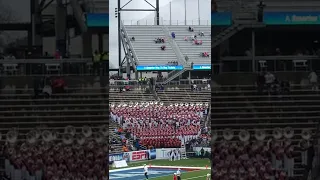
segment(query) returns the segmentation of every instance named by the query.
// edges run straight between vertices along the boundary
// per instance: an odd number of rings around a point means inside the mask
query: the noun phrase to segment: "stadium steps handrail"
[[[128,35],[128,34],[124,25],[122,21],[119,22],[121,22],[120,24],[122,31],[123,29],[124,36],[120,36],[123,38],[126,38],[127,40],[127,42],[126,42],[131,50],[132,52],[134,63],[132,62],[134,64],[139,64],[139,60],[136,54],[135,49],[134,49],[129,36]],[[135,69],[135,66],[134,67]]]
[[[180,50],[179,46],[177,44],[171,36],[170,31],[167,26],[162,26],[162,29],[166,37],[166,38],[171,46],[176,55],[179,62],[181,62],[178,64],[181,64],[185,66],[186,66],[187,62],[186,62],[184,57],[181,51]]]
[[[179,71],[174,71],[170,77],[168,75],[168,78],[164,81],[160,83],[162,84],[167,84],[168,83],[174,79],[181,75],[185,72],[191,70],[191,68],[189,67],[184,67],[184,69]]]

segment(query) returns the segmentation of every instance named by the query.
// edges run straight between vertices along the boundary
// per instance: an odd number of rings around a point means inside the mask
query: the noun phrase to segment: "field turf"
[[[154,160],[146,161],[132,162],[128,163],[128,167],[132,167],[143,166],[144,164],[151,165],[150,171],[150,175],[149,179],[156,180],[169,180],[173,179],[173,173],[177,171],[177,168],[171,168],[167,169],[167,168],[163,169],[163,172],[158,174],[153,175],[152,173],[153,169],[152,166],[170,166],[189,167],[201,167],[205,168],[207,165],[209,169],[210,167],[210,163],[209,159],[187,159],[183,160],[176,161],[162,160]],[[206,180],[206,176],[209,172],[210,174],[210,169],[199,170],[185,169],[182,168],[182,176],[181,176],[183,180]],[[144,180],[143,176],[142,175],[135,178],[138,180]],[[118,180],[126,180],[125,176],[123,179],[119,178]],[[129,172],[129,171],[126,173],[132,173],[136,174],[136,172]],[[139,174],[143,171],[142,170],[138,170]],[[156,171],[160,170],[156,167],[155,170]],[[110,170],[112,169],[111,167]]]

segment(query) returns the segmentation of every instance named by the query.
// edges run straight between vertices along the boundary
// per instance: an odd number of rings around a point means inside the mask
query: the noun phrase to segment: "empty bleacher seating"
[[[136,54],[139,61],[138,63],[142,65],[164,65],[169,63],[167,62],[177,61],[177,57],[171,46],[168,42],[169,41],[165,40],[165,43],[156,43],[153,41],[157,38],[164,38],[166,37],[164,31],[163,31],[161,26],[133,26],[129,25],[131,26],[125,26],[125,30],[126,30],[129,37],[135,37],[135,40],[131,42],[133,46],[133,49]],[[165,47],[167,48],[163,51],[159,48],[163,45],[167,46]]]
[[[207,52],[211,55],[211,26],[191,26],[194,28],[194,32],[189,32],[188,27],[190,26],[168,26],[168,27],[171,32],[175,32],[176,36],[175,40],[180,50],[184,56],[188,56],[189,60],[187,61],[192,62],[196,64],[209,64],[211,63],[211,59],[206,57],[200,57],[200,53]],[[194,35],[197,35],[197,39],[202,41],[202,45],[194,45],[192,40],[189,40],[189,38]],[[204,36],[200,37],[199,33],[203,32]],[[186,36],[188,39],[188,41],[183,40]]]

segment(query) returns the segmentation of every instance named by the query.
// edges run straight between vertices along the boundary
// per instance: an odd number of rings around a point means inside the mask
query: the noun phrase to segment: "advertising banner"
[[[200,150],[201,152],[202,147],[193,147],[193,151],[197,153],[197,155],[200,155]],[[205,147],[203,147],[204,151],[207,152],[211,153],[211,148]]]
[[[156,150],[154,149],[152,150],[146,150],[136,151],[128,152],[124,153],[125,158],[123,159],[126,159],[128,161],[136,161],[156,159]]]
[[[211,13],[211,25],[214,26],[228,26],[232,24],[232,13],[230,12],[215,12]]]
[[[180,151],[184,151],[184,149],[182,148],[164,148],[160,149],[156,149],[156,159],[167,159],[169,158],[168,153],[173,150],[179,149]]]
[[[270,25],[311,25],[320,24],[320,12],[265,12],[264,14],[263,21],[265,24]]]
[[[115,161],[119,161],[123,160],[123,153],[118,153],[114,154],[109,154],[109,163],[111,164]]]
[[[107,13],[87,13],[86,16],[86,23],[88,27],[109,27],[109,14]]]
[[[137,68],[136,69],[139,71],[154,71],[163,70],[161,71],[170,70],[183,70],[184,67],[181,65],[176,66],[168,65],[160,65],[144,66],[139,65],[135,67]]]
[[[195,66],[194,64],[192,68],[194,69],[192,70],[211,70],[211,64],[198,64],[200,65],[195,64]]]

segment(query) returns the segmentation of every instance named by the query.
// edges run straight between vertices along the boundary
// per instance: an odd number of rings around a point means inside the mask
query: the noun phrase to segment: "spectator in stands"
[[[178,61],[172,61],[167,63],[169,64],[167,65],[172,65],[177,66],[178,65]]]
[[[37,76],[35,79],[34,77],[33,85],[34,91],[34,95],[36,99],[42,92],[44,87],[45,81],[44,83],[44,78],[40,77],[38,78]]]
[[[263,72],[260,72],[258,75],[256,83],[257,83],[258,91],[259,94],[262,94],[265,86],[265,76]]]
[[[185,59],[185,61],[188,62],[189,58],[186,54]]]
[[[154,39],[155,43],[165,43],[165,42],[164,38],[158,38],[160,37],[156,38],[155,41]]]
[[[204,32],[199,32],[199,36],[202,37],[204,36]]]
[[[103,72],[102,73],[103,75],[107,75],[105,74],[108,73],[109,59],[109,52],[106,52],[106,51],[101,54],[101,59],[100,59]]]
[[[95,50],[94,54],[93,55],[93,67],[92,65],[93,73],[92,71],[93,75],[96,73],[97,73],[97,75],[100,75],[100,66],[101,54],[97,51],[99,50]]]
[[[318,89],[318,77],[316,73],[314,73],[316,72],[312,70],[309,75],[309,77],[308,75],[309,81],[312,87],[312,91],[317,91]]]
[[[267,72],[264,77],[265,77],[265,82],[268,92],[270,91],[273,83],[274,83],[275,79],[275,77],[272,73],[268,72]]]
[[[58,78],[54,78],[52,81],[51,87],[54,94],[55,93],[63,93],[65,92],[65,88],[66,84],[64,79],[61,77],[56,77]]]
[[[62,56],[59,50],[60,49],[56,49],[55,54],[55,59],[62,59]]]
[[[188,29],[190,31],[188,32],[193,32],[194,30],[190,25]]]
[[[135,41],[135,37],[131,37],[131,41]]]
[[[307,150],[307,164],[306,166],[304,176],[306,180],[309,174],[312,169],[314,158],[315,152],[313,143],[311,143]]]
[[[163,45],[162,47],[161,45],[161,50],[163,50],[163,52],[166,48],[167,47]]]
[[[204,52],[199,55],[202,57],[209,57],[209,53],[208,52]]]
[[[172,32],[171,35],[173,39],[174,39],[176,35],[174,34],[176,33]]]

